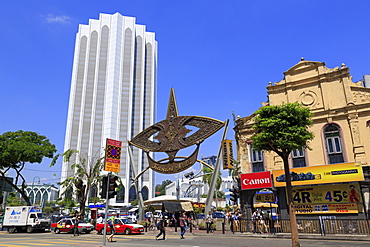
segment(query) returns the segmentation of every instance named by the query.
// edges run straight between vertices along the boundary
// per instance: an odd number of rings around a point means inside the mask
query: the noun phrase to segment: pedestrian
[[[165,229],[166,231],[165,226],[165,222],[163,218],[161,218],[159,222],[157,224],[157,229],[160,231],[158,235],[156,235],[156,240],[158,240],[158,238],[162,235],[163,235],[162,240],[165,240],[166,234]]]
[[[137,221],[136,212],[131,215],[131,220],[133,223],[137,223]]]
[[[207,233],[211,232],[212,230],[213,218],[212,213],[213,212],[209,211],[207,216],[206,217]]]
[[[232,215],[234,228],[233,227],[233,231],[239,231],[239,219],[237,213],[238,212],[234,212]]]
[[[257,233],[258,232],[257,225],[260,215],[258,211],[259,210],[255,210],[252,215],[253,231],[253,233]]]
[[[267,211],[266,215],[265,213],[265,221],[268,229],[268,233],[272,232],[272,215],[270,211]]]
[[[103,220],[102,214],[98,214],[98,219],[97,217],[96,223],[99,224],[103,223],[104,219]]]
[[[113,239],[113,237],[116,233],[115,226],[114,228],[115,221],[115,217],[113,214],[108,220],[108,225],[110,229],[111,235],[107,237],[107,241],[110,242],[114,242]],[[116,215],[119,217],[119,214]]]
[[[171,226],[174,227],[175,227],[177,222],[175,214],[173,212],[171,220]]]
[[[73,236],[77,236],[75,235],[79,236],[79,232],[78,228],[79,222],[79,215],[77,214],[75,214],[74,221],[74,229],[73,233],[74,232]]]
[[[184,234],[186,233],[187,227],[187,221],[186,212],[183,212],[179,219],[180,227],[181,230],[180,237],[181,235],[180,239],[184,239]]]

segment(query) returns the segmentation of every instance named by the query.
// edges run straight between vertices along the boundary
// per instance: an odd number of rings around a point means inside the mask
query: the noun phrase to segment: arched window
[[[324,133],[326,149],[329,164],[343,163],[344,162],[344,158],[341,139],[339,126],[335,124],[328,124],[324,129]]]
[[[131,186],[129,190],[129,202],[131,202],[135,200],[136,200],[136,195],[137,197],[136,192],[136,188],[133,186]]]
[[[145,186],[144,186],[141,191],[142,192],[142,196],[144,201],[147,200],[148,200],[148,188]]]

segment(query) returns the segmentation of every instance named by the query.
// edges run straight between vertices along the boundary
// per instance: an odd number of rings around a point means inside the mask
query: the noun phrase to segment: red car
[[[51,226],[51,231],[53,231],[58,234],[59,233],[64,232],[73,233],[74,231],[74,225],[75,219],[67,218],[66,219],[62,219],[56,223],[52,223]],[[79,222],[78,225],[78,229],[79,233],[90,233],[93,229],[94,231],[94,227],[93,225],[89,223]]]
[[[141,234],[143,231],[144,233],[144,228],[142,225],[136,224],[135,224],[130,220],[126,218],[120,218],[114,220],[114,226],[116,230],[117,234],[127,234],[125,235],[132,234]],[[103,234],[104,226],[104,224],[103,223],[100,223],[96,224],[96,230],[98,234]],[[110,229],[107,223],[106,225],[107,233],[110,233]]]

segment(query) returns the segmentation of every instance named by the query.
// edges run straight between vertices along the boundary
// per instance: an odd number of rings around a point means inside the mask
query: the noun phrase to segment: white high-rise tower
[[[114,14],[100,14],[99,20],[90,19],[88,25],[79,25],[79,30],[76,36],[76,40],[66,132],[65,143],[65,150],[72,149],[78,150],[82,156],[91,159],[104,156],[104,149],[107,138],[122,141],[123,143],[119,176],[121,177],[124,187],[116,198],[116,204],[126,204],[136,198],[136,190],[131,184],[132,171],[127,150],[127,140],[131,140],[134,136],[154,123],[155,117],[156,89],[157,59],[157,44],[154,33],[146,31],[146,27],[135,23],[135,18],[122,16],[119,12]],[[150,170],[143,175],[139,181],[144,199],[154,197],[154,173]],[[140,149],[133,148],[134,162],[139,172],[148,166],[146,157]],[[63,162],[61,182],[75,173],[68,164]]]

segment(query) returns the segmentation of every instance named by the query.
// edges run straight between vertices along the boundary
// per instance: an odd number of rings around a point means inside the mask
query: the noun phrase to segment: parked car
[[[128,235],[129,234],[140,234],[145,231],[143,226],[138,224],[134,224],[130,219],[124,218],[114,219],[114,226],[116,230],[117,234],[124,234]],[[104,230],[104,225],[103,223],[100,223],[96,224],[96,230],[98,234],[103,234]],[[107,223],[106,225],[107,233],[110,233],[110,229]]]
[[[57,223],[52,223],[51,226],[51,231],[53,231],[58,234],[62,232],[73,233],[74,229],[74,227],[75,219],[70,218],[60,219]],[[92,224],[83,222],[80,221],[78,224],[78,229],[79,233],[85,233],[89,234],[93,229],[94,231],[94,227]]]

